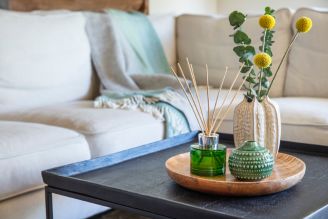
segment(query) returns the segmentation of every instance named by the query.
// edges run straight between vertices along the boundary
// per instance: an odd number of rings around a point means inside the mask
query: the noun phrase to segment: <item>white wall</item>
[[[154,14],[175,13],[179,14],[184,13],[203,14],[216,13],[217,11],[217,0],[149,0],[149,4],[150,14]]]
[[[287,8],[296,9],[302,7],[311,7],[326,8],[328,11],[328,0],[269,0],[216,0],[218,1],[217,10],[218,13],[227,14],[235,10],[238,10],[248,14],[262,14],[264,11],[265,6],[269,6],[275,9],[284,8],[289,7]]]

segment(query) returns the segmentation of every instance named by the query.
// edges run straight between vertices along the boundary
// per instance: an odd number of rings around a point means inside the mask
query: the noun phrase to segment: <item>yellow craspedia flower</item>
[[[269,15],[262,15],[259,19],[259,24],[262,28],[271,30],[272,29],[274,28],[276,21],[275,23],[275,18],[273,16]]]
[[[254,60],[253,60],[256,66],[260,68],[265,68],[269,67],[272,61],[272,59],[267,53],[261,52],[263,53],[259,53],[254,56]]]
[[[309,31],[312,27],[312,20],[310,18],[303,16],[304,17],[300,17],[297,21],[296,24],[296,28],[298,31],[299,32],[305,33]]]

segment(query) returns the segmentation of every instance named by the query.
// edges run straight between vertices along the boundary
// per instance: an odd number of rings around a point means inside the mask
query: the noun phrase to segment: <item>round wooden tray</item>
[[[305,163],[301,160],[293,156],[279,152],[273,172],[272,176],[260,181],[240,181],[232,176],[227,165],[225,176],[205,177],[194,175],[190,173],[190,157],[189,153],[183,153],[169,158],[166,162],[166,168],[169,175],[176,183],[184,187],[197,191],[222,195],[229,196],[255,196],[271,194],[285,190],[297,184],[303,177],[305,173],[306,167]]]

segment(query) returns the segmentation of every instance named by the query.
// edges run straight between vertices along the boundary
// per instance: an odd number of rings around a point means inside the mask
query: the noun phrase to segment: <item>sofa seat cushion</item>
[[[285,98],[277,98],[272,100],[277,102],[280,108],[281,113],[282,127],[282,140],[305,143],[310,144],[316,144],[321,145],[328,146],[328,110],[328,99],[318,98],[287,97]]]
[[[96,157],[116,152],[155,141],[163,139],[164,135],[164,125],[162,121],[156,119],[149,114],[138,111],[113,109],[101,109],[93,107],[93,101],[80,101],[75,102],[25,110],[19,112],[9,113],[8,112],[0,114],[0,119],[13,120],[40,123],[68,128],[83,134],[89,143],[92,157]]]
[[[53,127],[45,125],[29,123],[4,121],[0,121],[0,170],[1,174],[0,181],[0,200],[2,200],[16,195],[37,189],[43,186],[41,175],[41,171],[50,168],[78,161],[89,159],[90,155],[88,145],[83,136],[73,131],[57,127]]]
[[[328,128],[328,99],[322,98],[316,98],[294,97],[288,97],[284,98],[275,98],[274,101],[278,103],[281,112],[282,122],[283,124],[313,126],[320,126]]]
[[[0,111],[0,119],[7,120],[13,120],[40,123],[68,128],[83,134],[86,138],[89,144],[92,158],[105,155],[163,139],[164,137],[165,127],[163,122],[154,118],[152,115],[138,111],[113,109],[99,109],[93,107],[93,101],[79,101],[76,102],[46,107],[24,110],[18,110],[17,108],[11,112],[7,110]],[[207,104],[206,91],[205,87],[201,87],[199,92],[205,118],[207,118]],[[213,108],[218,89],[210,89],[210,98],[211,110]],[[222,116],[230,101],[234,94],[233,90],[224,105],[221,115]],[[222,100],[229,90],[223,89],[220,95],[220,101],[218,105],[222,104]],[[233,105],[237,104],[242,100],[243,96],[240,91]],[[233,106],[227,116],[233,118]]]

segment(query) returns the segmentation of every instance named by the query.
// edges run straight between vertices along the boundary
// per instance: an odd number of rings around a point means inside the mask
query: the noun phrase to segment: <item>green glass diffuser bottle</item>
[[[225,174],[226,160],[226,146],[219,144],[219,135],[217,134],[206,135],[202,133],[198,133],[198,144],[191,145],[190,152],[190,167],[191,173],[196,175],[203,176],[216,176]]]

